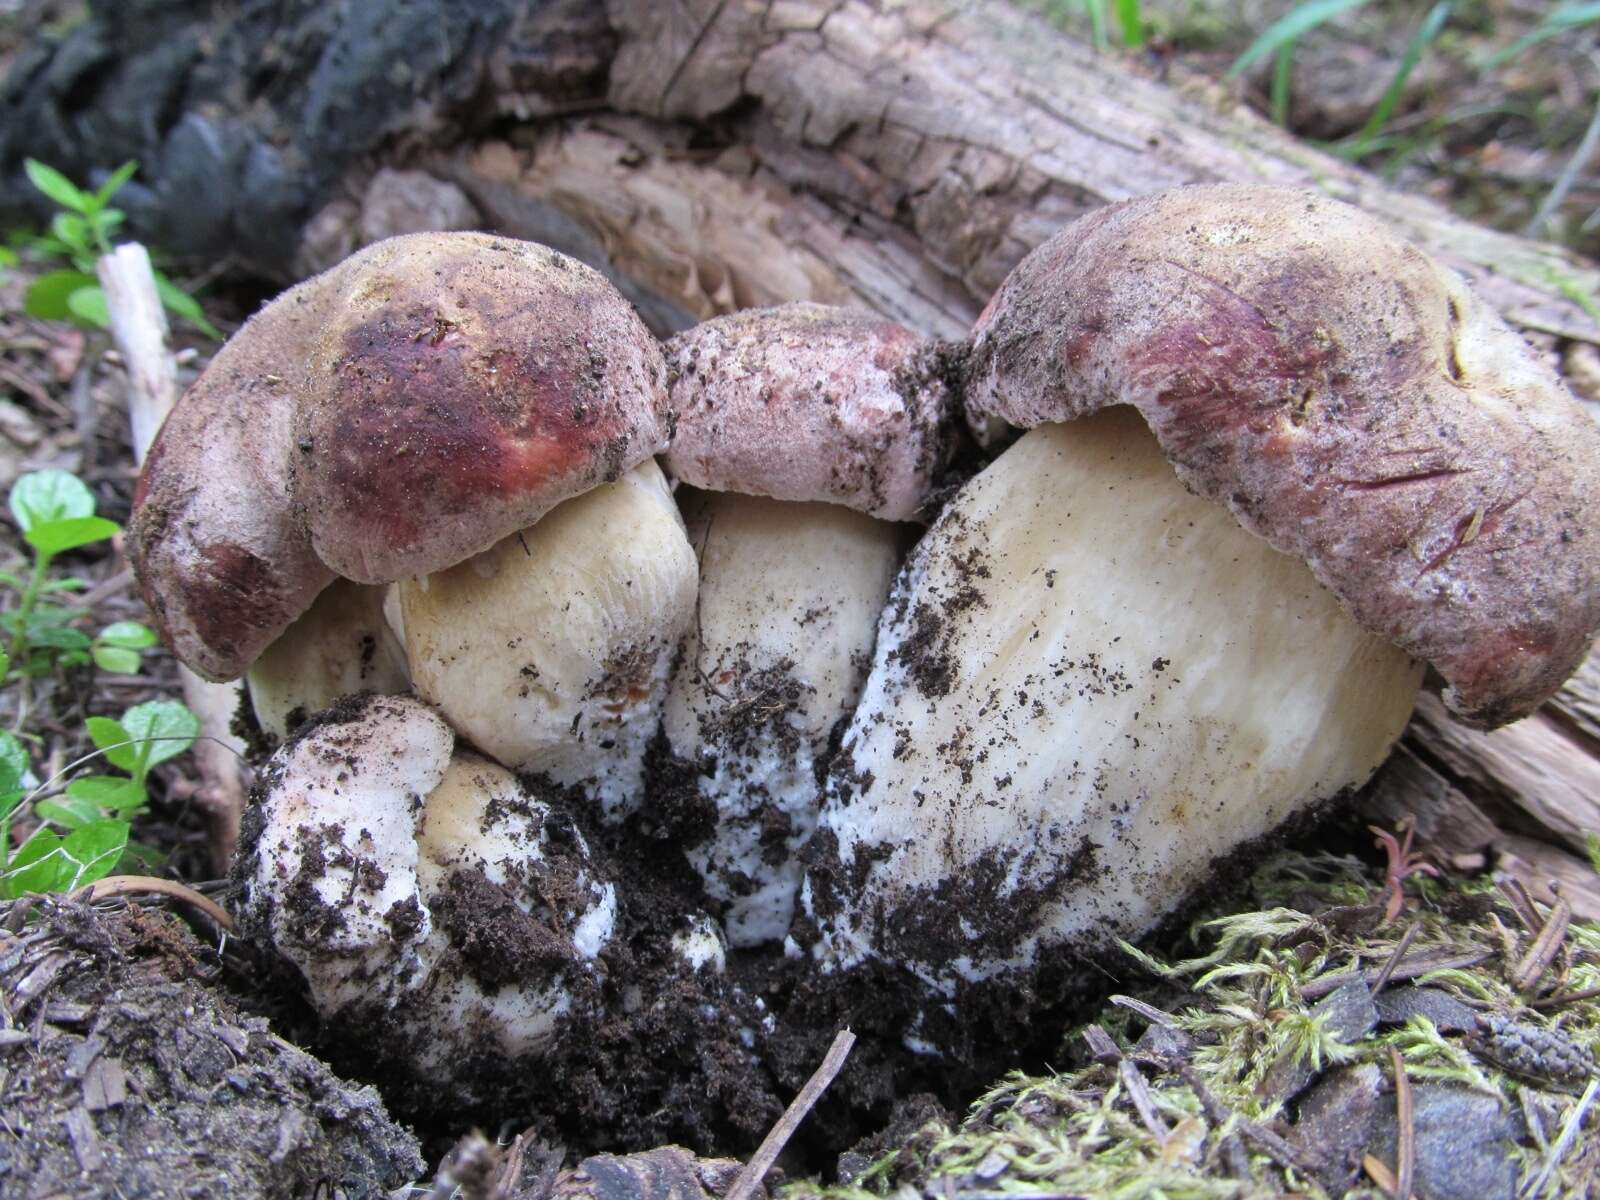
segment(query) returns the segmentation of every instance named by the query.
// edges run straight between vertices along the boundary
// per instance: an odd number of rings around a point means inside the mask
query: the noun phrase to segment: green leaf
[[[1140,49],[1146,44],[1146,34],[1142,20],[1140,0],[1116,0],[1116,10],[1124,44],[1131,49]]]
[[[118,721],[103,717],[88,717],[85,723],[86,730],[97,748],[103,751],[107,762],[119,769],[133,773],[139,762],[139,748],[131,744],[132,738],[129,731]]]
[[[1600,874],[1600,834],[1588,831],[1585,835],[1585,847],[1591,866],[1596,872]]]
[[[1224,77],[1230,79],[1239,76],[1267,54],[1275,52],[1321,24],[1345,11],[1363,6],[1368,0],[1307,0],[1291,10],[1261,33],[1231,66]]]
[[[33,806],[34,813],[41,819],[50,821],[68,830],[74,830],[102,818],[104,814],[98,806],[80,798],[69,795],[56,798],[36,801]]]
[[[73,865],[61,852],[62,839],[55,833],[41,826],[13,855],[9,869],[0,878],[0,893],[8,900],[33,892],[59,892],[75,873]]]
[[[129,822],[113,819],[103,819],[82,827],[69,834],[62,844],[63,851],[75,864],[77,872],[66,890],[80,888],[108,875],[120,859],[127,844],[130,829]]]
[[[0,648],[0,680],[9,671],[10,665],[10,658],[8,653],[4,648]]]
[[[49,272],[37,278],[24,294],[24,308],[27,314],[40,320],[70,320],[72,315],[68,301],[72,294],[83,287],[97,285],[95,277],[81,271],[64,269]]]
[[[99,207],[103,207],[138,171],[139,165],[136,160],[130,160],[120,165],[101,185],[95,194],[94,199]]]
[[[127,844],[129,826],[127,822],[113,819],[100,819],[81,826],[62,838],[45,829],[38,831],[16,852],[10,869],[0,880],[4,892],[12,898],[31,892],[69,892],[88,885],[110,873],[120,859]]]
[[[79,212],[89,211],[93,205],[93,198],[82,191],[58,170],[29,157],[24,164],[26,173],[34,187],[53,201],[64,208]]]
[[[26,790],[20,788],[8,792],[0,793],[0,822],[7,820],[21,802],[25,799],[27,794]],[[3,847],[0,847],[0,868],[4,867]]]
[[[52,235],[77,255],[87,255],[94,253],[93,234],[90,219],[69,213],[58,213],[52,218],[50,229]]]
[[[71,315],[84,324],[104,329],[110,325],[108,304],[102,286],[95,284],[77,289],[68,296],[67,303]]]
[[[96,502],[88,487],[69,472],[58,468],[49,468],[20,476],[9,493],[10,508],[21,529],[26,533],[37,524],[93,516]]]
[[[14,267],[19,265],[20,260],[19,256],[15,250],[6,246],[0,246],[0,267]]]
[[[156,645],[157,637],[151,628],[137,621],[126,620],[112,623],[104,627],[98,636],[98,641],[102,644],[132,649],[141,649]]]
[[[135,675],[139,673],[142,661],[140,653],[136,650],[111,646],[95,645],[90,651],[92,660],[99,669],[110,674]]]
[[[153,271],[158,293],[165,307],[187,320],[209,337],[220,340],[222,336],[219,330],[206,319],[200,303],[162,273]]]
[[[139,843],[130,841],[125,848],[123,856],[118,865],[117,873],[139,873],[150,874],[160,870],[166,860],[166,854],[156,848]]]
[[[141,750],[141,769],[130,773],[139,778],[148,768],[182,753],[190,747],[199,732],[198,718],[181,702],[170,700],[155,700],[136,705],[126,711],[121,718],[121,725],[132,737],[143,740]]]
[[[25,534],[26,541],[43,555],[51,557],[68,550],[108,539],[121,530],[118,524],[104,518],[90,516],[36,522]]]
[[[22,786],[30,768],[29,756],[21,740],[13,732],[0,732],[0,793],[8,793]]]
[[[135,779],[116,776],[97,775],[81,777],[70,782],[65,790],[69,796],[95,805],[101,810],[121,815],[142,808],[148,799],[145,790]]]

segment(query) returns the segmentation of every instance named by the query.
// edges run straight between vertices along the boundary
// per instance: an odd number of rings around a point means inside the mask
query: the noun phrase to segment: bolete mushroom
[[[711,897],[726,904],[722,919],[733,947],[783,940],[788,930],[800,877],[798,852],[814,830],[830,734],[855,707],[872,649],[877,621],[903,550],[904,527],[878,517],[908,518],[919,512],[949,454],[953,403],[940,372],[940,350],[903,327],[863,313],[812,304],[794,304],[711,320],[671,339],[666,348],[675,433],[664,461],[682,478],[710,491],[680,489],[679,495],[699,561],[698,605],[668,692],[663,729],[670,751],[690,768],[688,784],[706,815],[688,834],[687,853]]]
[[[325,1017],[385,1029],[411,1040],[407,1051],[396,1056],[414,1070],[451,1078],[460,1063],[489,1052],[515,1057],[544,1047],[562,1020],[587,1014],[605,970],[600,955],[615,932],[618,892],[581,835],[502,767],[455,747],[455,734],[431,709],[411,698],[363,696],[330,710],[282,748],[271,762],[247,840],[240,908],[247,926],[263,934],[305,977],[315,1008]]]
[[[1034,965],[1049,946],[1139,935],[1202,883],[1214,862],[1312,804],[1365,781],[1405,723],[1426,661],[1443,674],[1454,709],[1484,724],[1515,718],[1547,696],[1582,658],[1600,620],[1600,432],[1533,352],[1445,271],[1356,210],[1300,191],[1230,186],[1184,189],[1113,206],[1081,219],[1026,257],[983,313],[973,337],[966,399],[976,419],[996,416],[1035,428],[960,492],[916,550],[885,615],[872,672],[834,767],[806,899],[835,967],[873,957],[910,969],[939,990]]]
[[[595,271],[546,247],[478,234],[414,234],[380,242],[274,300],[231,338],[165,421],[144,468],[129,529],[130,551],[148,606],[176,655],[200,673],[217,681],[237,677],[303,612],[335,576],[378,585],[447,569],[527,527],[561,502],[620,476],[664,446],[667,433],[663,366],[658,346],[624,299]]]

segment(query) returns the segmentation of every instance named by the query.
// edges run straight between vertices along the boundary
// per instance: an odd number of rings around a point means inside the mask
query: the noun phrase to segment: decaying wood
[[[168,327],[147,253],[142,245],[128,242],[101,258],[96,269],[107,300],[112,335],[127,369],[131,444],[136,462],[141,464],[158,429],[179,395],[175,363],[168,343]],[[200,733],[192,752],[203,782],[196,796],[211,821],[213,860],[219,873],[225,872],[236,844],[247,785],[244,746],[230,731],[231,719],[238,706],[239,684],[213,684],[180,665],[179,669],[185,702],[198,718]]]

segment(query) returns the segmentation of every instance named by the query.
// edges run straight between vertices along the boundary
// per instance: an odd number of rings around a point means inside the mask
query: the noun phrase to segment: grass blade
[[[1146,33],[1142,22],[1140,0],[1117,0],[1117,14],[1124,44],[1131,49],[1142,49],[1146,43]]]
[[[1429,12],[1408,45],[1394,75],[1380,100],[1357,137],[1355,143],[1344,153],[1347,158],[1359,159],[1366,154],[1394,111],[1401,97],[1408,78],[1418,64],[1427,47],[1435,40],[1452,12],[1452,0],[1440,0]]]
[[[1565,4],[1548,14],[1537,27],[1512,44],[1489,58],[1485,63],[1486,68],[1495,68],[1532,46],[1556,36],[1567,30],[1600,20],[1600,3]]]
[[[1263,57],[1293,43],[1300,36],[1341,13],[1364,5],[1368,0],[1308,0],[1293,9],[1262,32],[1229,69],[1225,77],[1230,79],[1239,76]]]
[[[1280,45],[1276,53],[1270,95],[1270,118],[1277,125],[1287,128],[1289,121],[1290,94],[1294,41],[1290,40]]]

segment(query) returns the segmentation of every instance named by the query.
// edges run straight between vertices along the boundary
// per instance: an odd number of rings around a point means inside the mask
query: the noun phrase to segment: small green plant
[[[0,899],[13,899],[29,893],[71,892],[107,876],[126,860],[149,862],[156,855],[128,839],[132,821],[148,804],[147,780],[152,767],[188,750],[199,731],[198,720],[183,703],[158,700],[132,706],[118,719],[89,717],[86,729],[97,748],[90,758],[100,757],[126,775],[97,774],[74,778],[60,791],[53,791],[54,780],[34,785],[23,741],[11,732],[0,732]],[[12,823],[29,808],[38,823],[27,838],[12,850]]]
[[[121,529],[116,523],[95,515],[95,497],[81,481],[65,470],[49,469],[22,475],[12,487],[9,497],[10,509],[33,555],[32,570],[24,577],[0,571],[0,582],[18,594],[16,604],[0,614],[0,629],[6,634],[8,671],[26,679],[48,674],[59,666],[76,666],[91,663],[111,673],[134,674],[140,669],[140,651],[155,644],[155,634],[143,624],[131,621],[114,622],[92,635],[78,626],[88,614],[85,610],[51,603],[46,598],[83,589],[87,584],[77,577],[51,578],[50,569],[56,557],[66,551],[110,538]]]
[[[1342,13],[1365,5],[1369,0],[1305,0],[1276,21],[1260,34],[1230,67],[1224,78],[1231,79],[1239,77],[1259,60],[1269,54],[1276,55],[1270,98],[1272,119],[1279,124],[1287,124],[1289,92],[1294,47],[1300,37]]]
[[[1110,44],[1110,17],[1113,11],[1120,30],[1123,44],[1130,49],[1141,49],[1148,40],[1141,9],[1141,0],[1043,0],[1038,6],[1052,21],[1063,22],[1078,14],[1086,16],[1090,23],[1092,40],[1097,50],[1106,51]]]
[[[83,325],[104,328],[110,323],[106,299],[94,270],[98,258],[111,252],[111,237],[126,215],[110,204],[116,194],[137,172],[137,162],[129,161],[118,168],[94,192],[81,189],[58,170],[29,158],[24,167],[32,185],[62,209],[52,219],[48,234],[23,240],[28,254],[42,260],[65,260],[69,266],[46,272],[33,282],[25,295],[24,306],[29,315],[46,320],[68,320]],[[198,302],[160,272],[155,272],[156,286],[164,306],[212,338],[220,338],[220,332],[207,320]]]

